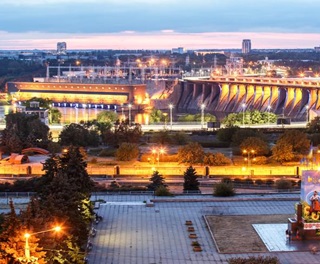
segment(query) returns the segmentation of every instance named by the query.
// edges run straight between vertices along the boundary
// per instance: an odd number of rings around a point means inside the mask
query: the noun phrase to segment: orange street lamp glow
[[[156,159],[159,167],[160,158],[160,154],[165,154],[166,150],[165,148],[161,147],[157,148],[155,148],[151,150],[153,155],[157,154],[157,159]]]
[[[52,232],[52,231],[56,232],[60,232],[62,228],[59,226],[57,226],[51,229],[46,230],[33,233],[26,233],[24,234],[25,240],[25,258],[28,263],[31,259],[30,252],[29,242],[29,238],[34,235],[48,232]]]

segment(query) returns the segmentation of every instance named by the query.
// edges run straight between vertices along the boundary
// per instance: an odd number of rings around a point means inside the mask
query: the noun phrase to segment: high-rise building
[[[66,54],[66,51],[67,47],[66,42],[58,42],[57,45],[57,54]]]
[[[251,40],[249,39],[243,39],[242,44],[242,52],[243,54],[247,54],[251,52]]]

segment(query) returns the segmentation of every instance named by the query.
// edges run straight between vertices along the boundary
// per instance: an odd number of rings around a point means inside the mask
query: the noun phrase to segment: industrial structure
[[[297,121],[306,121],[309,115],[310,109],[320,109],[320,78],[275,78],[236,76],[225,76],[223,77],[215,77],[211,79],[198,79],[192,78],[183,80],[178,87],[175,88],[172,98],[174,98],[176,109],[182,112],[189,111],[198,111],[203,103],[206,107],[206,111],[213,113],[220,119],[230,113],[250,110],[269,111],[282,116],[291,118]]]

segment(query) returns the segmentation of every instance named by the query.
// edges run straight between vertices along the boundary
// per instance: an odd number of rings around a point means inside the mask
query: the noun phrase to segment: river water
[[[106,109],[92,108],[87,108],[65,107],[55,107],[61,112],[62,116],[60,122],[61,125],[73,123],[79,123],[82,121],[86,121],[96,119],[99,112],[106,111]],[[131,121],[134,122],[139,123],[144,125],[149,123],[149,113],[140,113],[133,110],[130,113],[131,117]],[[10,104],[5,106],[0,106],[0,123],[4,123],[5,115],[9,113],[15,109]],[[116,111],[120,119],[129,119],[129,110],[120,109],[120,111]]]

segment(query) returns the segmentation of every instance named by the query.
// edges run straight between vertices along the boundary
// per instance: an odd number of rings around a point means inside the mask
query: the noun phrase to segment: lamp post
[[[164,154],[165,152],[165,148],[161,147],[157,148],[152,149],[152,154],[156,155],[157,153],[157,163],[159,167],[160,158],[160,154]]]
[[[267,123],[269,126],[269,122],[270,120],[269,121],[270,116],[268,115],[270,115],[270,111],[271,107],[272,106],[268,105],[267,110]]]
[[[242,122],[242,126],[244,126],[244,116],[246,104],[244,102],[242,105],[243,110],[242,113],[243,111]]]
[[[173,105],[171,104],[169,104],[170,114],[170,128],[172,131],[172,121],[173,117],[172,119],[172,113]]]
[[[25,260],[27,263],[30,262],[36,261],[37,259],[33,257],[31,257],[30,252],[29,242],[29,238],[34,235],[49,232],[57,232],[61,231],[61,227],[59,226],[54,227],[54,228],[38,232],[32,233],[31,234],[27,233],[24,235],[25,239]]]
[[[123,103],[122,105],[121,103],[121,115],[122,113],[121,119],[124,120],[125,120],[124,113]]]
[[[310,106],[306,105],[306,123],[310,122],[309,121],[309,107]]]
[[[132,104],[128,104],[128,113],[129,117],[128,118],[129,122],[129,126],[131,126],[131,112]]]
[[[205,105],[203,104],[201,104],[201,129],[205,128],[204,127],[204,113]]]
[[[253,157],[254,153],[255,155],[255,150],[251,149],[252,150],[248,150],[244,149],[243,152],[244,155],[246,155],[248,156],[244,159],[247,161],[248,167],[251,166],[251,161]]]

